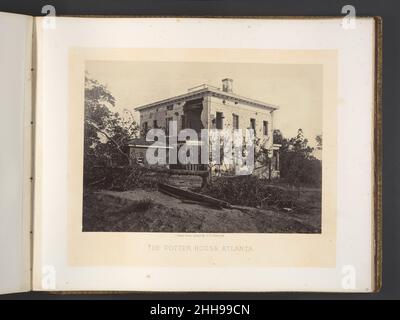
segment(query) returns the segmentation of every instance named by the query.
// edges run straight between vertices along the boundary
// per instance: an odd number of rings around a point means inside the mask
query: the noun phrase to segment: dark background
[[[399,76],[400,1],[394,0],[382,0],[378,1],[358,0],[339,1],[335,0],[246,0],[239,1],[211,0],[163,0],[153,1],[93,0],[80,1],[74,0],[26,0],[22,1],[14,0],[0,0],[0,11],[11,12],[36,16],[41,15],[41,8],[48,4],[55,6],[58,15],[154,15],[209,16],[341,16],[341,8],[349,3],[355,7],[357,16],[381,16],[383,20],[383,151],[383,219],[384,223],[383,246],[383,287],[380,293],[372,294],[328,294],[306,293],[179,293],[175,294],[159,293],[152,294],[146,293],[138,293],[109,295],[59,295],[43,293],[29,293],[0,296],[0,299],[110,299],[177,299],[181,300],[190,299],[262,299],[400,299],[400,240],[399,236],[400,228],[400,215],[399,170],[400,150],[397,140],[400,135],[399,98],[400,89]],[[355,123],[354,130],[358,129]]]

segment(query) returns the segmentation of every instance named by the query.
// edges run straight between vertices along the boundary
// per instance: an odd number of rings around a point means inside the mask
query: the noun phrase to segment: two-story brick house
[[[279,145],[273,145],[274,112],[279,109],[277,106],[239,95],[233,92],[233,79],[222,79],[222,89],[205,84],[189,89],[187,93],[176,96],[134,108],[140,113],[140,125],[143,133],[152,128],[164,128],[168,131],[169,121],[176,121],[178,132],[183,129],[189,128],[193,129],[200,134],[201,129],[253,129],[256,137],[259,141],[266,149],[270,150],[269,155],[271,159],[269,168],[256,171],[270,177],[275,177],[279,176]],[[149,143],[143,143],[143,139],[138,140],[132,140],[129,146],[131,154],[137,157],[138,153],[143,152],[147,149]],[[220,170],[224,170],[222,166]]]

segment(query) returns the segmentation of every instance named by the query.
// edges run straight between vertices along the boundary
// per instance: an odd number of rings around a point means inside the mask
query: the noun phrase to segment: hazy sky
[[[221,88],[221,79],[226,78],[233,78],[233,92],[244,96],[276,105],[281,108],[274,113],[274,129],[280,129],[285,137],[292,137],[296,135],[298,128],[303,128],[304,136],[309,139],[311,145],[315,146],[315,136],[322,133],[322,65],[268,64],[189,62],[147,62],[87,61],[86,68],[90,77],[99,81],[107,87],[116,100],[116,108],[120,111],[126,108],[132,111],[136,107],[187,92],[187,89],[205,83]],[[138,119],[138,112],[134,115]]]

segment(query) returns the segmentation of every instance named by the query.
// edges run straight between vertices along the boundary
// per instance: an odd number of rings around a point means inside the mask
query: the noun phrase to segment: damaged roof
[[[227,92],[213,86],[204,84],[194,88],[200,87],[200,89],[190,91],[184,94],[161,100],[148,104],[140,106],[135,108],[135,110],[140,111],[150,108],[169,104],[187,100],[193,98],[197,98],[209,94],[219,97],[223,99],[227,99],[251,105],[257,107],[263,108],[272,111],[279,109],[279,107],[275,105],[267,103],[257,100],[245,97],[231,92]]]

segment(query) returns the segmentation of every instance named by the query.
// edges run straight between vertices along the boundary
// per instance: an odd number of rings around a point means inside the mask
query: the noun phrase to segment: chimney
[[[222,90],[225,92],[232,92],[233,88],[233,80],[229,78],[226,78],[222,80]]]

